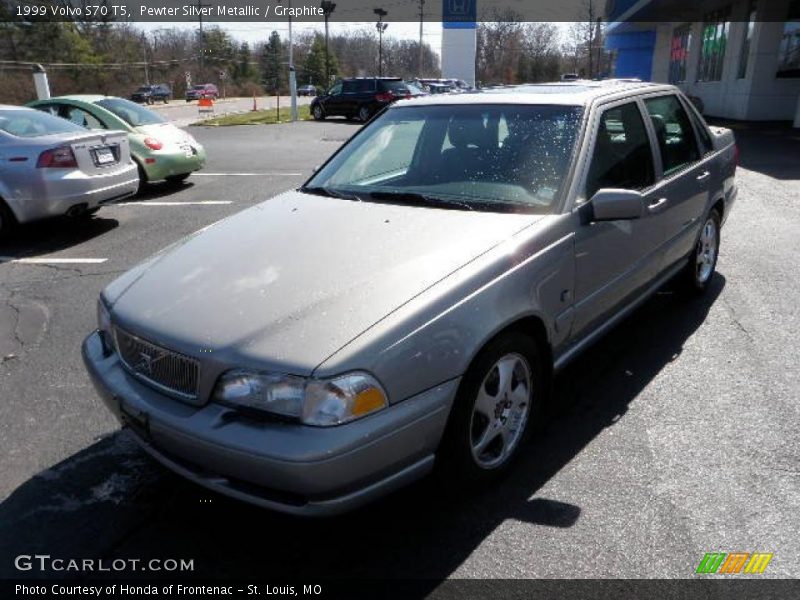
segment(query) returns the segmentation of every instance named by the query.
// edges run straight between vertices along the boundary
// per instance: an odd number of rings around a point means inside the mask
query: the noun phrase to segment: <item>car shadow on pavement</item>
[[[78,245],[105,234],[117,227],[119,223],[116,219],[103,217],[101,212],[99,215],[78,217],[58,217],[21,225],[15,228],[7,240],[0,242],[0,256],[12,258],[34,257],[39,255],[53,253]]]
[[[666,366],[679,359],[686,342],[702,324],[725,285],[725,278],[717,273],[704,297],[688,297],[670,284],[563,371],[555,380],[553,418],[542,434],[529,443],[508,475],[488,489],[466,493],[445,489],[429,478],[350,514],[328,519],[301,519],[274,513],[209,492],[161,469],[136,448],[125,434],[115,433],[22,484],[0,506],[0,553],[9,556],[42,552],[61,557],[149,558],[164,557],[194,559],[194,572],[180,575],[201,577],[276,576],[286,581],[292,578],[410,578],[430,580],[430,591],[459,568],[497,528],[514,521],[526,523],[526,535],[557,535],[583,518],[580,506],[552,497],[543,487],[602,433],[624,419],[629,407]]]
[[[161,181],[163,182],[148,183],[141,187],[138,193],[133,197],[125,200],[126,203],[139,201],[154,200],[175,194],[185,190],[191,189],[195,185],[192,181],[175,182],[171,182]]]

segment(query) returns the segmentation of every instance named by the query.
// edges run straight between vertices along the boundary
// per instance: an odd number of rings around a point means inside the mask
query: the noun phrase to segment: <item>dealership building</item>
[[[689,95],[700,99],[706,115],[741,120],[789,120],[800,128],[800,0],[649,0],[609,0],[607,7],[606,49],[612,53],[612,76],[622,78],[631,77],[677,85]]]

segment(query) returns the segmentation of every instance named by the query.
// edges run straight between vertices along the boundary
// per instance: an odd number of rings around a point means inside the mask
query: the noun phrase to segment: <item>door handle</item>
[[[704,180],[710,176],[710,172],[709,171],[705,171],[696,177],[697,182],[698,181],[700,181]]]
[[[665,207],[668,203],[668,198],[661,198],[656,201],[652,203],[647,206],[647,210],[651,213],[656,213]]]

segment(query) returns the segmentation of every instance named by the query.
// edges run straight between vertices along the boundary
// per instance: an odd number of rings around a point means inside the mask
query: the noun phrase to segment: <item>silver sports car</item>
[[[137,192],[139,183],[136,165],[131,161],[127,133],[114,131],[89,131],[69,121],[28,108],[0,105],[0,239],[16,223],[22,223],[50,216],[92,214],[103,204],[124,198]]]
[[[274,509],[300,514],[328,514],[354,507],[437,469],[440,476],[479,483],[508,468],[542,418],[553,374],[675,275],[695,292],[704,292],[714,274],[722,226],[735,201],[736,148],[731,130],[709,127],[688,100],[673,86],[623,82],[588,82],[506,88],[483,94],[441,95],[396,103],[354,135],[306,184],[206,228],[132,269],[104,289],[98,304],[99,327],[82,346],[85,363],[101,396],[144,449],[167,467],[211,489]]]

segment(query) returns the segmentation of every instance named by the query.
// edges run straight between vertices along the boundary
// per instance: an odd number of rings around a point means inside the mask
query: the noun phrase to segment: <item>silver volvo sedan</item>
[[[133,195],[138,191],[139,180],[136,166],[131,160],[127,135],[120,131],[89,131],[69,121],[28,108],[0,105],[0,240],[15,224],[58,215],[92,215],[101,205]]]
[[[553,374],[671,278],[678,275],[692,291],[703,292],[714,274],[722,226],[735,200],[736,148],[731,130],[709,127],[676,87],[618,82],[520,86],[491,93],[438,96],[396,103],[365,126],[302,186],[215,224],[162,251],[114,281],[103,291],[98,304],[99,327],[83,344],[84,361],[102,398],[146,451],[170,469],[208,488],[267,507],[296,514],[330,514],[355,507],[437,469],[441,476],[481,483],[508,468],[542,418]]]

